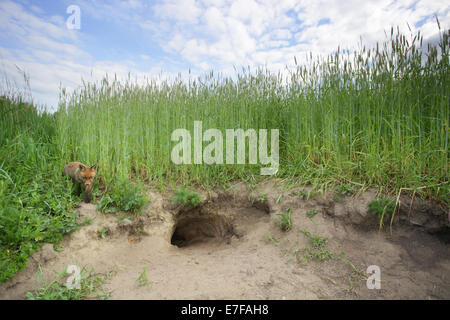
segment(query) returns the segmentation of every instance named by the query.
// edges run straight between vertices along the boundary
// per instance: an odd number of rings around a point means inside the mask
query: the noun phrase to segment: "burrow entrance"
[[[181,208],[174,217],[175,219],[171,239],[171,244],[180,247],[185,247],[205,242],[215,241],[218,242],[228,243],[233,236],[239,238],[245,234],[247,229],[246,226],[262,218],[269,219],[268,211],[262,210],[253,203],[242,203],[237,206],[229,201],[222,201],[219,203],[212,203],[204,205],[188,210]]]
[[[180,247],[184,247],[198,243],[213,240],[225,240],[230,238],[235,234],[234,231],[233,224],[234,216],[222,214],[209,212],[209,214],[205,214],[201,208],[179,214],[176,221],[171,239],[171,244]]]

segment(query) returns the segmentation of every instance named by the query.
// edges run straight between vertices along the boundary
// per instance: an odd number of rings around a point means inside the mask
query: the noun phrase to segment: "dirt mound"
[[[89,266],[99,273],[114,272],[114,276],[103,286],[111,293],[111,299],[450,299],[450,251],[448,245],[449,228],[446,209],[423,201],[402,198],[390,234],[388,225],[380,232],[377,218],[368,213],[368,204],[378,196],[372,189],[356,197],[336,197],[332,195],[304,197],[307,187],[285,190],[283,185],[270,182],[250,190],[245,184],[238,184],[227,190],[200,192],[202,203],[195,207],[173,205],[170,196],[151,191],[149,195],[150,203],[144,214],[136,216],[106,215],[97,212],[94,204],[83,204],[78,208],[79,220],[87,225],[65,237],[57,253],[51,245],[46,245],[30,259],[28,268],[0,286],[0,299],[23,299],[26,292],[40,287],[70,265]],[[377,265],[381,272],[381,289],[367,288],[367,267]],[[145,269],[150,285],[140,287],[136,281]],[[280,222],[282,217],[290,217],[291,225],[288,231],[281,231]],[[36,272],[40,270],[40,283],[36,279]]]
[[[448,209],[434,202],[420,199],[413,199],[403,196],[399,199],[399,203],[392,220],[393,225],[415,226],[420,230],[425,231],[431,234],[436,234],[443,237],[443,240],[448,242],[450,215]],[[321,199],[318,203],[324,206],[324,210],[329,215],[341,219],[347,223],[364,230],[372,230],[380,225],[380,218],[370,214],[368,208],[370,202],[377,199],[377,194],[375,190],[368,190],[356,198],[345,198],[339,199],[339,202]],[[384,225],[391,226],[391,221],[390,216],[384,219]],[[388,199],[394,203],[396,198]]]

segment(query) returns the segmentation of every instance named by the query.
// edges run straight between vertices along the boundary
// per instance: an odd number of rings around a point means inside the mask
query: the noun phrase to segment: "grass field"
[[[105,78],[101,83],[87,84],[74,94],[66,97],[67,105],[61,107],[57,115],[57,144],[64,160],[81,159],[89,163],[99,162],[100,171],[107,181],[137,172],[139,176],[164,184],[167,180],[190,184],[196,182],[208,187],[226,183],[234,179],[252,179],[259,175],[259,165],[198,165],[176,166],[169,160],[174,143],[170,140],[172,131],[178,128],[187,128],[192,132],[194,120],[202,120],[204,129],[215,128],[224,132],[227,128],[280,129],[280,169],[278,175],[282,177],[295,177],[299,182],[325,185],[346,182],[362,185],[377,185],[391,192],[402,187],[417,188],[424,196],[439,197],[440,189],[448,178],[449,101],[448,32],[437,46],[428,48],[428,55],[419,49],[422,40],[420,35],[408,40],[403,34],[393,35],[391,39],[371,49],[364,48],[353,54],[336,53],[325,58],[310,59],[308,64],[300,66],[286,77],[260,69],[253,72],[243,69],[234,77],[217,76],[212,72],[204,77],[186,83],[176,80],[170,83],[151,80],[145,85],[139,85],[130,80],[124,84]]]
[[[370,48],[363,47],[357,52],[343,52],[339,49],[327,57],[309,57],[306,63],[287,73],[272,73],[264,69],[243,69],[228,77],[212,72],[202,77],[189,80],[162,81],[151,79],[144,85],[129,80],[125,82],[105,78],[100,83],[86,83],[76,92],[69,94],[62,90],[59,110],[53,114],[38,111],[18,97],[1,98],[0,103],[0,248],[0,283],[24,267],[28,256],[45,242],[58,242],[64,233],[76,228],[75,217],[71,210],[79,200],[71,194],[70,183],[61,177],[61,169],[68,161],[80,161],[88,165],[99,164],[99,172],[94,189],[112,191],[128,179],[148,183],[160,188],[171,188],[177,185],[198,185],[205,188],[224,186],[233,181],[242,180],[254,183],[260,180],[260,165],[174,165],[169,157],[175,142],[170,141],[172,132],[179,128],[193,129],[194,121],[202,121],[204,129],[280,129],[280,167],[276,176],[297,184],[312,184],[315,188],[324,189],[344,184],[357,188],[375,187],[386,193],[395,194],[402,189],[419,196],[449,203],[449,158],[448,153],[450,113],[449,31],[443,32],[438,44],[424,44],[420,34],[409,37],[392,30],[390,37]]]

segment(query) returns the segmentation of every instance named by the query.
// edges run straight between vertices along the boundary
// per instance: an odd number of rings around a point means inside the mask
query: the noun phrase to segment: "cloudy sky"
[[[0,65],[1,77],[22,86],[23,82],[19,68],[29,76],[34,101],[55,110],[57,104],[60,85],[70,90],[78,87],[82,80],[91,81],[100,79],[107,73],[122,79],[130,73],[133,78],[173,77],[179,73],[183,75],[201,75],[211,70],[228,74],[233,72],[233,67],[249,66],[254,67],[264,65],[272,71],[282,70],[293,66],[295,55],[298,61],[308,53],[325,54],[332,52],[338,47],[351,49],[357,47],[361,39],[366,45],[385,39],[385,32],[389,33],[391,26],[398,26],[409,33],[407,23],[414,32],[420,29],[425,39],[436,37],[438,31],[435,16],[440,20],[441,28],[446,29],[450,27],[450,4],[448,0],[345,0],[240,0],[236,1],[216,0],[112,0],[108,1],[70,0],[53,1],[0,0]],[[80,13],[78,30],[74,12],[67,9],[73,5],[78,6]]]

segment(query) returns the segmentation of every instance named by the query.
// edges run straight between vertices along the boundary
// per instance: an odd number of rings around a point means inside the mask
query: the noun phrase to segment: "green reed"
[[[225,129],[280,129],[280,169],[277,176],[291,178],[305,184],[326,185],[345,182],[360,186],[376,186],[391,192],[407,187],[427,196],[446,198],[448,190],[449,91],[449,31],[441,32],[439,42],[424,44],[421,33],[407,37],[391,28],[391,37],[369,48],[364,46],[353,52],[339,50],[325,58],[309,55],[305,63],[286,73],[273,73],[263,68],[238,70],[233,77],[211,72],[201,77],[183,81],[179,78],[170,81],[159,78],[148,79],[144,85],[130,79],[123,82],[106,77],[98,83],[86,83],[71,95],[61,91],[62,98],[58,112],[57,144],[65,161],[78,160],[92,164],[98,162],[100,174],[109,182],[123,176],[132,176],[164,185],[168,182],[197,183],[207,186],[222,185],[236,179],[255,179],[259,174],[260,165],[174,165],[169,158],[175,142],[170,141],[172,131],[179,128],[188,128],[192,133],[194,120],[203,120],[203,129],[216,128],[225,133]]]

